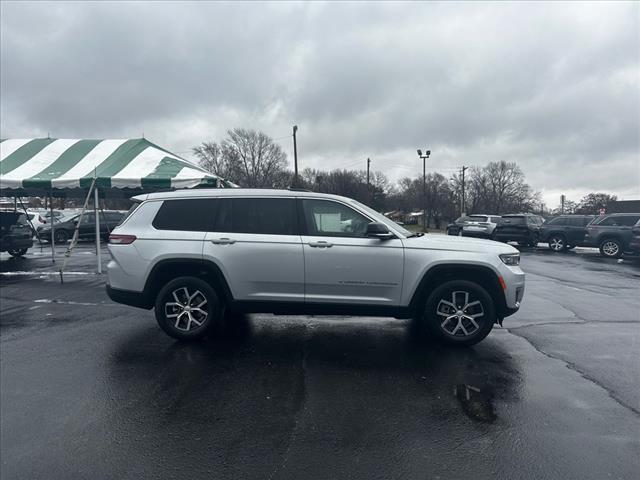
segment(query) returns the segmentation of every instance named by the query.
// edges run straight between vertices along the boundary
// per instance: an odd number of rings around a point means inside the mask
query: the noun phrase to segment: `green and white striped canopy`
[[[36,188],[87,188],[96,176],[96,186],[106,188],[187,188],[203,185],[222,188],[235,186],[198,166],[142,138],[134,139],[111,139],[102,140],[38,138],[34,139],[6,139],[0,141],[0,189]]]

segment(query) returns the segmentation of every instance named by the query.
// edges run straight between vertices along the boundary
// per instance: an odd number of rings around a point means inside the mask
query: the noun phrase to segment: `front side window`
[[[270,234],[275,235],[298,235],[295,200],[291,198],[234,198],[230,200],[231,206],[231,215],[222,215],[216,223],[217,231],[229,231],[235,233]],[[226,229],[230,224],[230,230]]]
[[[308,234],[318,236],[351,237],[366,237],[366,233],[367,225],[371,222],[368,218],[347,206],[337,202],[322,200],[302,200],[305,220]]]

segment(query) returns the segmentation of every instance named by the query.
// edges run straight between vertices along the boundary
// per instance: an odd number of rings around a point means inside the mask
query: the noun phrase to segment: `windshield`
[[[388,218],[378,212],[363,204],[354,200],[351,200],[351,203],[357,206],[361,209],[365,211],[372,217],[377,221],[386,225],[395,230],[404,236],[409,236],[414,235],[410,231],[402,227]]]

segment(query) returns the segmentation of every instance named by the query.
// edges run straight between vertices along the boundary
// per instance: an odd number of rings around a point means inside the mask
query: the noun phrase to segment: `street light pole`
[[[426,150],[424,156],[421,149],[417,150],[418,155],[423,161],[423,231],[425,232],[427,231],[426,224],[427,210],[426,187],[426,160],[430,155],[430,150]]]
[[[294,187],[298,187],[298,171],[297,150],[297,141],[296,137],[297,129],[298,129],[297,125],[293,125],[293,134],[294,156]]]

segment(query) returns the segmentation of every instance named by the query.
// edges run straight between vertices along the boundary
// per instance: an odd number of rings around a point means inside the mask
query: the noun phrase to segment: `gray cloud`
[[[577,195],[594,190],[608,190],[629,198],[640,196],[640,5],[636,3],[501,4],[457,3],[150,3],[51,3],[1,3],[0,126],[2,137],[40,136],[48,132],[57,137],[112,137],[144,135],[176,151],[185,152],[200,141],[220,138],[226,129],[238,126],[261,129],[276,138],[287,136],[294,122],[300,126],[300,163],[321,168],[352,166],[367,157],[393,178],[419,173],[415,147],[430,147],[434,154],[429,167],[449,175],[455,167],[502,159],[519,162],[534,188],[542,190],[550,204],[562,192]],[[289,139],[281,138],[284,148],[290,151]]]

